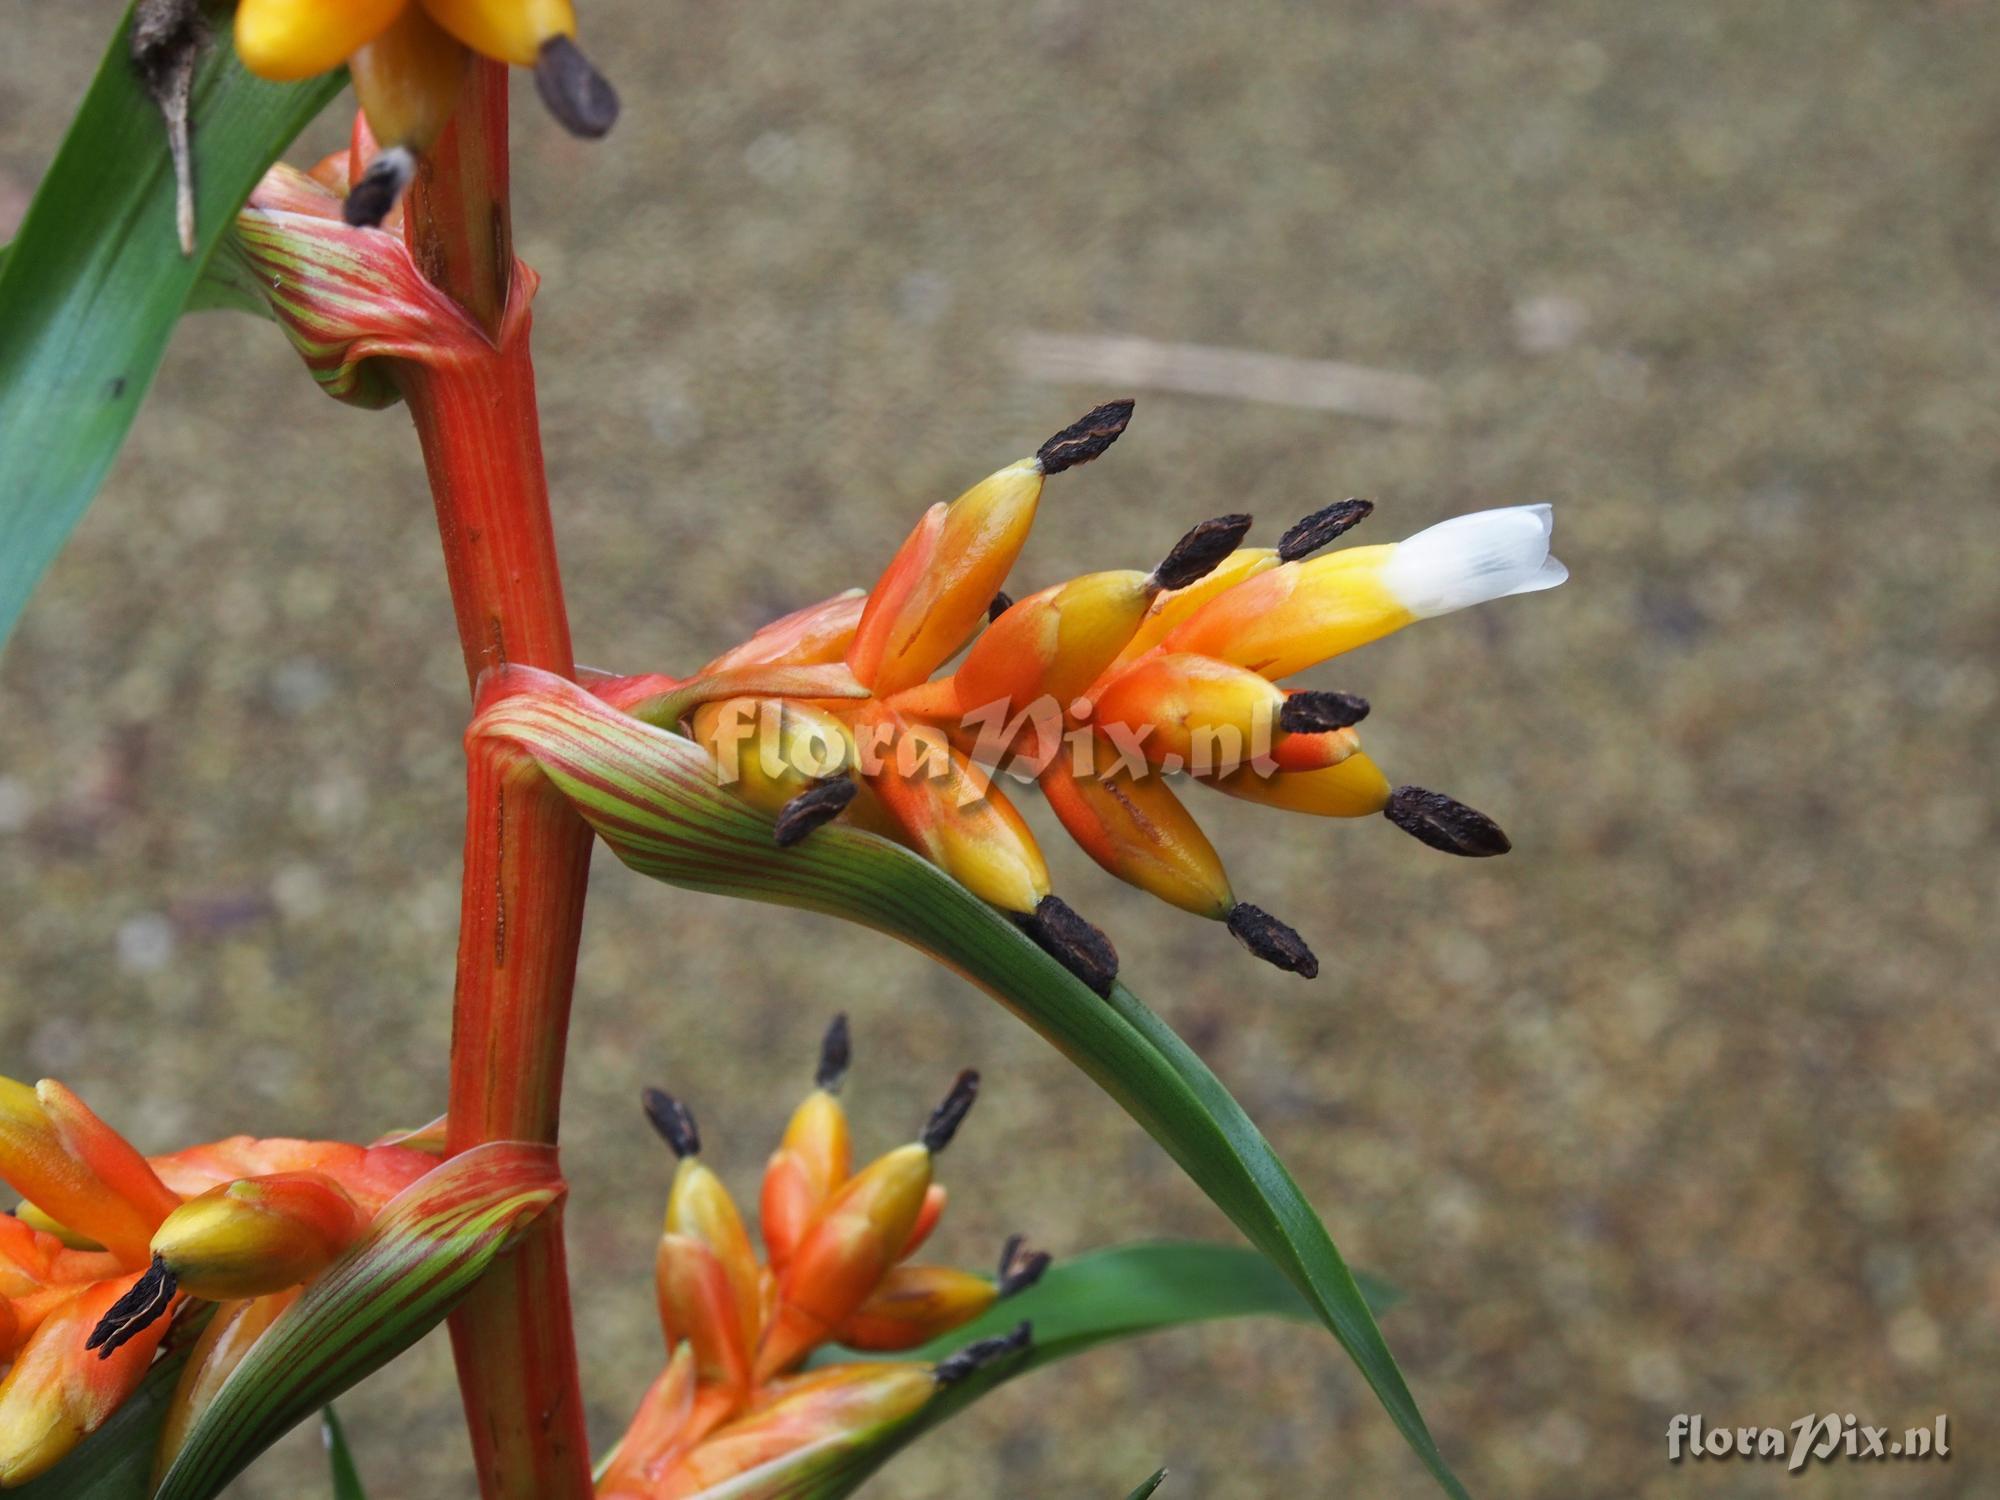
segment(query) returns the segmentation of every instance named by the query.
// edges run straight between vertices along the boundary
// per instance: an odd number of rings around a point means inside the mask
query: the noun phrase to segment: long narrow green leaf
[[[156,1500],[209,1500],[279,1436],[415,1342],[438,1323],[500,1253],[563,1193],[551,1148],[503,1141],[484,1145],[449,1159],[390,1201],[353,1247],[318,1278],[262,1335],[194,1423],[158,1490]]]
[[[322,1414],[322,1433],[327,1452],[334,1500],[368,1500],[346,1440],[343,1428],[333,1406],[328,1404]]]
[[[1129,1493],[1127,1500],[1148,1500],[1160,1487],[1167,1476],[1167,1469],[1161,1468]]]
[[[690,740],[619,715],[579,688],[543,673],[513,667],[488,683],[472,734],[515,744],[542,766],[629,867],[673,884],[839,915],[899,937],[970,977],[1050,1041],[1136,1119],[1303,1295],[1346,1350],[1400,1430],[1447,1494],[1466,1494],[1442,1457],[1361,1293],[1329,1234],[1268,1143],[1208,1067],[1121,983],[1107,1000],[1095,995],[998,913],[935,867],[887,841],[835,823],[785,851],[773,845],[770,822],[717,784],[709,757]]]
[[[1056,1263],[1032,1289],[995,1306],[979,1319],[921,1349],[893,1358],[937,1361],[976,1340],[1003,1333],[1025,1319],[1033,1324],[1034,1342],[1026,1354],[983,1371],[941,1393],[912,1418],[867,1443],[845,1451],[790,1500],[836,1500],[851,1493],[899,1450],[1002,1384],[1105,1343],[1207,1321],[1260,1316],[1315,1322],[1315,1310],[1269,1258],[1241,1247],[1189,1242],[1161,1242],[1123,1246]],[[1395,1290],[1370,1277],[1360,1282],[1370,1307],[1379,1312],[1397,1300]],[[860,1358],[849,1351],[829,1350],[813,1362]]]
[[[193,257],[181,256],[174,221],[174,179],[159,111],[143,92],[130,59],[128,12],[0,268],[0,448],[6,471],[0,490],[0,642],[4,642],[30,593],[98,490],[158,367],[174,325],[202,278],[203,268],[264,169],[344,84],[344,73],[283,86],[255,79],[237,63],[224,25],[196,73],[191,102],[197,242]]]

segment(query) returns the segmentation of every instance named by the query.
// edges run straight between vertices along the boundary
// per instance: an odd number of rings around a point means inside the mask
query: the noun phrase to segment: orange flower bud
[[[961,1075],[918,1141],[883,1155],[844,1184],[800,1242],[779,1282],[777,1300],[754,1365],[759,1383],[788,1368],[836,1330],[863,1303],[910,1244],[928,1195],[935,1152],[949,1142],[977,1094],[977,1074],[969,1071]]]
[[[647,1390],[631,1423],[607,1460],[595,1491],[599,1500],[656,1500],[676,1465],[696,1445],[728,1417],[742,1397],[740,1391],[697,1384],[694,1352],[688,1344],[677,1346],[665,1369]]]
[[[948,1202],[948,1190],[941,1184],[933,1182],[926,1191],[915,1222],[897,1257],[902,1260],[915,1253],[928,1239],[937,1225]]]
[[[705,676],[727,670],[760,665],[819,665],[841,661],[846,656],[869,597],[864,590],[853,589],[785,616],[757,630],[748,640],[713,659],[696,676]]]
[[[1138,749],[1156,765],[1173,756],[1180,766],[1202,772],[1211,769],[1225,772],[1247,761],[1275,740],[1286,694],[1254,672],[1204,655],[1162,652],[1138,662],[1105,685],[1096,699],[1094,719],[1101,726],[1117,725],[1142,736]]]
[[[918,523],[871,592],[847,659],[856,676],[883,697],[924,681],[971,637],[1016,559],[1033,521],[1045,479],[1040,462],[1028,458],[997,471],[949,504],[933,506]]]
[[[834,1093],[843,1081],[849,1063],[850,1045],[845,1014],[836,1016],[825,1034],[815,1077],[817,1087],[793,1112],[779,1146],[767,1165],[763,1185],[760,1220],[772,1272],[781,1272],[800,1238],[834,1192],[847,1181],[852,1169],[851,1139],[845,1112]]]
[[[1325,769],[1260,775],[1255,767],[1246,765],[1228,774],[1203,780],[1203,784],[1238,798],[1285,810],[1321,816],[1348,818],[1381,814],[1388,805],[1391,789],[1385,776],[1366,754],[1358,751]]]
[[[840,1326],[835,1338],[849,1347],[868,1351],[891,1352],[912,1349],[984,1312],[997,1299],[998,1287],[983,1277],[951,1267],[900,1265],[892,1268],[868,1299]]]
[[[152,1252],[186,1294],[214,1300],[256,1297],[301,1284],[317,1275],[353,1241],[365,1221],[351,1198],[333,1180],[316,1173],[288,1173],[239,1180],[213,1188],[181,1205],[163,1222],[151,1241]]]
[[[750,1362],[742,1314],[727,1272],[714,1250],[690,1234],[668,1233],[661,1235],[656,1254],[656,1286],[659,1314],[669,1349],[684,1341],[692,1347],[700,1380],[739,1391],[749,1384]]]
[[[868,781],[916,848],[986,901],[1009,911],[1031,913],[1050,888],[1048,870],[1031,832],[1001,790],[934,726],[912,723],[877,704],[867,711],[857,732],[883,743],[881,770]]]
[[[46,1079],[34,1088],[0,1077],[0,1177],[56,1220],[108,1248],[128,1269],[144,1266],[151,1256],[147,1244],[154,1229],[179,1202],[141,1156],[62,1084]]]
[[[28,1341],[0,1384],[0,1488],[22,1484],[49,1469],[107,1420],[143,1378],[169,1322],[161,1317],[102,1359],[87,1343],[102,1317],[142,1279],[137,1273],[91,1284],[52,1313]]]
[[[1092,751],[1098,774],[1078,774],[1069,752],[1056,756],[1039,778],[1050,807],[1075,842],[1109,873],[1182,909],[1203,917],[1220,918],[1235,900],[1219,855],[1161,774],[1134,774],[1098,736],[1091,736]]]
[[[1044,696],[1052,698],[1062,712],[1098,678],[1136,631],[1156,591],[1151,575],[1135,571],[1091,573],[1016,601],[978,639],[953,677],[962,713],[999,706],[1009,718]]]
[[[760,1296],[757,1261],[736,1206],[721,1179],[699,1159],[691,1156],[680,1160],[670,1192],[663,1226],[666,1236],[692,1238],[712,1255],[727,1281],[739,1347],[746,1350],[754,1344],[759,1324]]]

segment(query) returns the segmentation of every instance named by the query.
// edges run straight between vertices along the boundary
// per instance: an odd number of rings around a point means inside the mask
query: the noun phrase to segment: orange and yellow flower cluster
[[[16,1486],[44,1472],[108,1419],[138,1385],[176,1320],[171,1316],[190,1299],[217,1303],[179,1378],[157,1454],[161,1468],[255,1338],[357,1235],[386,1202],[436,1164],[436,1157],[406,1146],[234,1137],[148,1160],[60,1083],[48,1079],[33,1087],[0,1078],[0,1176],[27,1200],[0,1219],[0,1457],[0,1487]]]
[[[1038,1279],[1049,1259],[1009,1241],[997,1280],[908,1260],[937,1224],[946,1199],[932,1166],[974,1102],[978,1076],[963,1072],[916,1139],[855,1171],[846,1116],[837,1096],[849,1060],[846,1020],[837,1017],[823,1044],[815,1089],[795,1111],[764,1173],[760,1215],[766,1261],[760,1266],[740,1214],[719,1177],[700,1159],[700,1136],[685,1105],[654,1089],[644,1098],[648,1116],[678,1157],[655,1261],[658,1306],[670,1358],[599,1477],[599,1500],[689,1500],[756,1471],[760,1487],[728,1494],[782,1493],[811,1466],[835,1461],[841,1448],[912,1415],[942,1387],[1026,1345],[1029,1329],[973,1345],[941,1363],[853,1361],[799,1367],[823,1343],[876,1352],[909,1350],[963,1324]]]
[[[409,181],[418,158],[442,134],[456,104],[470,55],[533,69],[539,95],[556,119],[577,136],[598,137],[609,131],[618,113],[617,95],[575,44],[576,20],[571,0],[239,0],[234,23],[235,50],[252,73],[277,81],[304,79],[347,64],[367,123],[382,148],[353,187],[348,200],[349,223],[379,224]]]
[[[1091,986],[1106,991],[1118,968],[1110,942],[1051,892],[1048,868],[1028,826],[988,773],[997,766],[1036,780],[1065,830],[1107,871],[1183,909],[1220,922],[1262,959],[1311,978],[1318,962],[1294,929],[1236,896],[1219,857],[1167,778],[1175,773],[1233,797],[1324,817],[1380,815],[1432,847],[1468,857],[1505,853],[1509,841],[1489,818],[1440,793],[1391,783],[1361,749],[1355,727],[1370,706],[1350,693],[1280,688],[1279,681],[1424,618],[1560,583],[1567,574],[1549,553],[1550,507],[1522,506],[1457,517],[1396,544],[1320,551],[1373,511],[1369,501],[1339,501],[1301,520],[1272,548],[1242,546],[1251,518],[1229,514],[1195,525],[1153,569],[1092,573],[1013,601],[1000,591],[1025,542],[1047,478],[1101,455],[1127,426],[1131,401],[1101,406],[1024,458],[925,513],[870,591],[840,595],[773,623],[690,678],[605,678],[590,685],[603,700],[653,723],[684,728],[713,754],[721,781],[774,818],[777,841],[788,845],[836,816],[908,844],[1017,921]],[[955,671],[935,675],[963,649]]]

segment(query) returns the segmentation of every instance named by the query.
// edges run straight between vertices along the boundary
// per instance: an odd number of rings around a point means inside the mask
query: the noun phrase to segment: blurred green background
[[[1060,887],[1118,939],[1129,980],[1192,1039],[1270,1134],[1352,1258],[1408,1289],[1384,1326],[1443,1446],[1477,1493],[1560,1497],[1794,1494],[1778,1465],[1666,1463],[1670,1416],[1761,1426],[1831,1409],[1899,1428],[1950,1413],[1960,1450],[1948,1465],[1822,1469],[1811,1494],[1991,1495],[2000,1370],[1995,1079],[1996,376],[2000,376],[2000,13],[1967,0],[1592,3],[1035,0],[1023,5],[585,0],[584,37],[626,98],[619,130],[598,147],[564,139],[520,91],[518,244],[544,277],[535,326],[549,458],[580,657],[617,669],[686,669],[782,609],[870,579],[912,518],[1121,388],[1020,358],[1022,332],[1142,337],[1365,365],[1434,382],[1436,422],[1387,421],[1250,399],[1148,393],[1113,456],[1054,487],[1015,584],[1152,561],[1185,524],[1224,508],[1256,511],[1262,539],[1329,498],[1374,496],[1373,541],[1487,504],[1553,500],[1570,586],[1419,628],[1313,676],[1374,699],[1366,740],[1393,777],[1447,789],[1500,819],[1517,851],[1483,865],[1437,857],[1380,823],[1317,824],[1206,797],[1197,803],[1245,895],[1300,925],[1326,967],[1310,986],[1251,962],[1216,928],[1147,903],[1050,836]],[[0,661],[0,1065],[63,1077],[148,1148],[241,1131],[367,1136],[442,1107],[455,912],[463,686],[419,462],[406,420],[325,401],[272,327],[212,314],[186,323],[113,478]],[[1231,1233],[1136,1126],[1000,1008],[911,952],[827,920],[666,891],[599,860],[584,941],[564,1134],[593,1432],[613,1436],[660,1358],[647,1276],[668,1165],[635,1106],[642,1083],[672,1086],[700,1111],[714,1161],[748,1194],[832,1010],[854,1016],[861,1143],[902,1140],[956,1067],[978,1064],[988,1091],[949,1159],[944,1255],[978,1265],[1017,1227],[1061,1254],[1138,1236]],[[1425,1494],[1418,1465],[1323,1333],[1259,1327],[1191,1332],[1093,1356],[1013,1388],[897,1464],[880,1496],[1112,1496],[1166,1462],[1173,1497]],[[15,223],[115,19],[103,5],[9,7],[0,95],[0,233]],[[468,1494],[466,1450],[441,1337],[344,1402],[363,1468],[381,1497]],[[246,1498],[325,1494],[316,1441],[297,1433],[239,1486]]]

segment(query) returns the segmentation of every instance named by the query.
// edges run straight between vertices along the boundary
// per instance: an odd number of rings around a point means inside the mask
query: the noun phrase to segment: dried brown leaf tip
[[[1184,534],[1152,573],[1153,582],[1159,589],[1172,590],[1186,587],[1204,577],[1237,548],[1250,528],[1253,518],[1247,514],[1238,513],[1212,518],[1202,522]]]
[[[1286,531],[1280,540],[1278,551],[1281,562],[1296,561],[1325,546],[1370,516],[1374,508],[1373,502],[1365,499],[1351,498],[1329,505],[1303,518]]]
[[[1038,450],[1036,455],[1046,474],[1052,475],[1095,459],[1108,449],[1124,431],[1131,420],[1135,403],[1132,399],[1123,399],[1098,406],[1077,421],[1048,439]]]
[[[1512,843],[1504,832],[1490,817],[1446,795],[1412,786],[1395,788],[1383,813],[1396,826],[1433,849],[1465,857],[1491,857],[1509,852]]]
[[[1318,960],[1301,936],[1291,927],[1260,908],[1240,901],[1231,909],[1227,918],[1227,928],[1253,955],[1282,970],[1299,974],[1308,979],[1316,978],[1319,972]]]
[[[197,0],[142,0],[135,11],[129,49],[144,90],[161,113],[166,129],[176,184],[176,222],[178,242],[183,256],[192,256],[196,244],[189,113],[193,73],[207,35]]]

